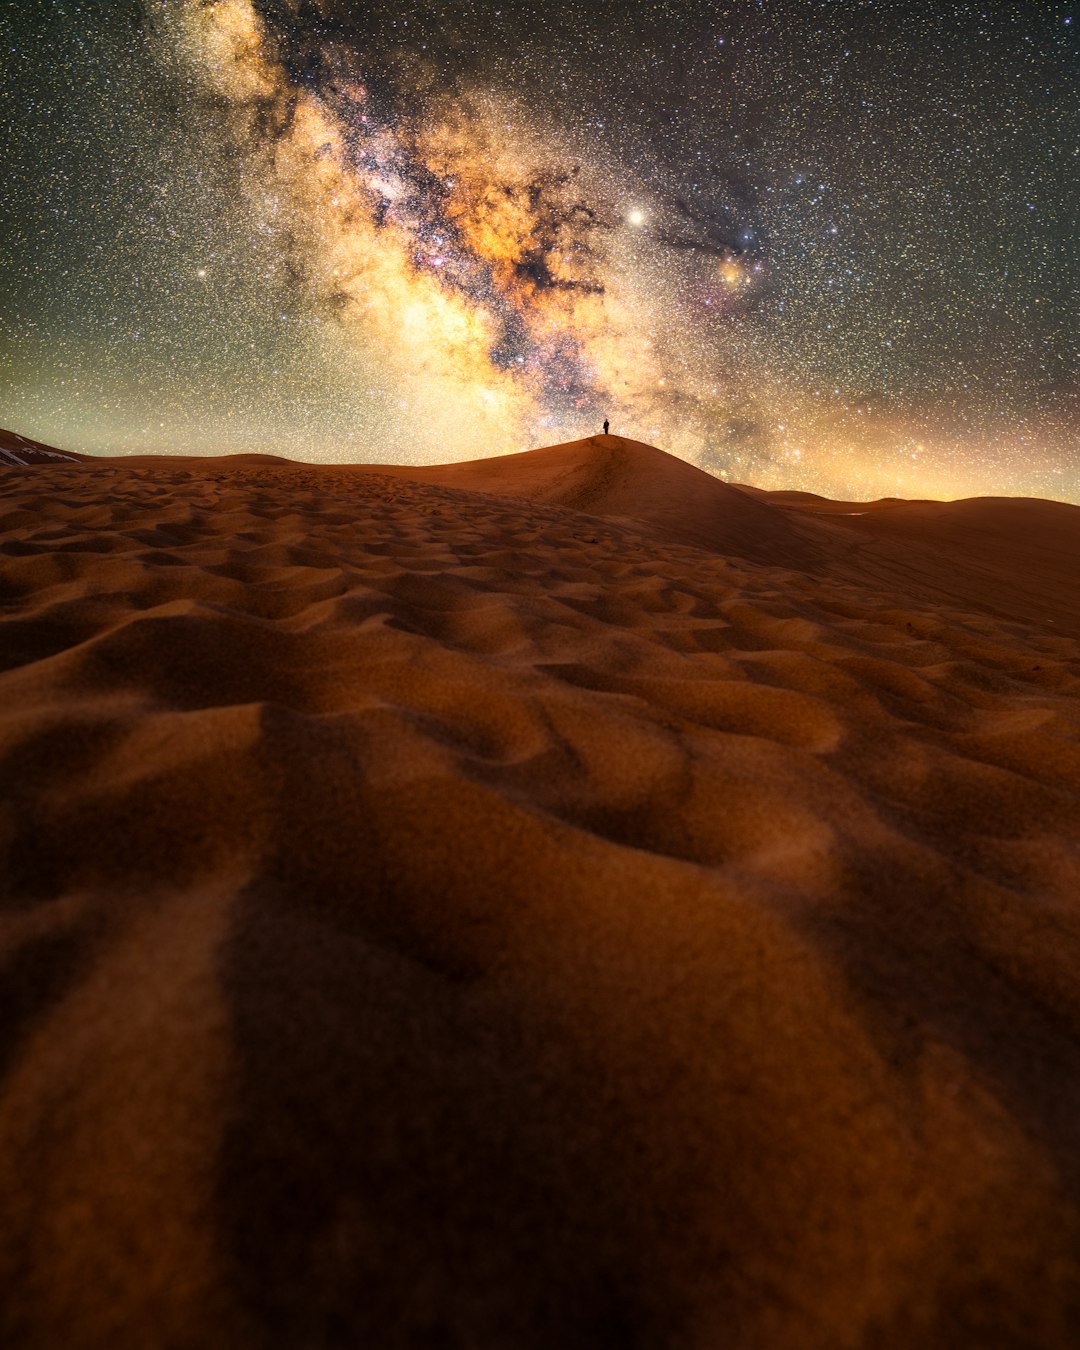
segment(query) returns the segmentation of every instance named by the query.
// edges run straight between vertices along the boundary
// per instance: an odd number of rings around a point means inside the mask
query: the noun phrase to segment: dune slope
[[[631,520],[660,542],[685,544],[756,563],[798,569],[820,578],[874,588],[901,604],[912,598],[931,604],[949,604],[1022,621],[1080,638],[1080,605],[1075,588],[1080,571],[1080,507],[1048,500],[991,498],[952,502],[883,500],[871,503],[833,502],[810,493],[772,492],[728,484],[654,447],[613,436],[596,437],[516,455],[447,466],[380,469],[414,481],[436,483],[569,506],[593,515]]]
[[[891,1350],[1076,1345],[1080,1317],[1080,643],[1031,621],[901,590],[837,578],[853,536],[719,484],[681,537],[683,471],[632,447],[628,464],[600,445],[444,469],[391,471],[249,462],[101,462],[0,469],[0,1001],[0,1337],[10,1346],[698,1347]],[[793,565],[756,566],[747,550],[768,544]]]
[[[75,453],[61,450],[10,431],[0,429],[0,465],[15,465],[21,467],[53,461],[77,461],[83,458]]]
[[[808,565],[821,557],[822,531],[814,522],[797,520],[744,492],[653,446],[620,437],[602,435],[518,454],[444,466],[393,469],[389,471],[417,482],[440,484],[570,507],[592,515],[624,518],[646,527],[650,536],[666,543],[684,544],[772,565]]]
[[[781,507],[789,518],[831,528],[834,541],[826,568],[827,574],[933,601],[949,600],[1008,618],[1016,618],[1080,638],[1080,601],[1076,592],[1080,572],[1080,507],[1062,502],[1022,498],[978,498],[952,502],[884,500],[870,503],[841,503],[797,493],[755,493],[759,503]]]

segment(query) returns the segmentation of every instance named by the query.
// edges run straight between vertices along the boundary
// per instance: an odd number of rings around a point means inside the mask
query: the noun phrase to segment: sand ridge
[[[9,1345],[228,1345],[830,1347],[1068,1346],[1080,1337],[1080,700],[1080,641],[948,592],[950,577],[851,581],[848,527],[800,519],[727,486],[687,528],[735,541],[729,554],[674,535],[693,480],[659,451],[584,443],[509,461],[417,471],[230,461],[114,461],[0,470],[0,738],[4,1040],[0,1047],[0,1324]],[[149,1213],[168,1217],[151,1251],[143,1245]],[[943,555],[925,527],[920,559]]]
[[[0,465],[14,465],[19,467],[59,461],[64,462],[77,461],[83,457],[71,452],[60,450],[10,431],[0,429]]]

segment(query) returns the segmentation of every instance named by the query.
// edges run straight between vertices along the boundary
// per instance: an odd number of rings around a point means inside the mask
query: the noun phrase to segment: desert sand
[[[736,488],[632,440],[600,437],[513,457],[431,469],[308,466],[268,457],[10,462],[0,467],[0,890],[0,1339],[5,1347],[458,1347],[462,1350],[889,1350],[1072,1346],[1080,1343],[1080,508],[1038,500],[859,504]]]

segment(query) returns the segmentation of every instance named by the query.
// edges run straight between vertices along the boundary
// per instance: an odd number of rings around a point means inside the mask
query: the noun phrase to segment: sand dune
[[[807,565],[818,556],[819,533],[812,523],[801,522],[754,499],[751,495],[649,445],[620,437],[600,435],[585,441],[573,442],[515,455],[431,468],[395,468],[390,472],[418,481],[536,500],[596,515],[619,517],[647,527],[650,535],[666,543],[684,544],[775,565]]]
[[[0,428],[0,466],[14,465],[21,467],[53,461],[76,461],[83,458],[73,452],[61,451],[53,447]]]
[[[0,1335],[10,1346],[653,1347],[811,1350],[1074,1346],[1080,1339],[1080,636],[1075,509],[1052,503],[896,504],[846,518],[726,486],[651,447],[602,438],[520,456],[428,470],[318,467],[259,460],[107,461],[0,468],[0,771],[4,779],[0,929]]]
[[[651,446],[613,436],[598,437],[512,456],[430,468],[395,468],[388,471],[410,479],[553,503],[646,526],[650,536],[764,564],[796,568],[814,575],[895,592],[898,604],[913,597],[934,603],[951,602],[1080,636],[1080,605],[1074,592],[1080,571],[1080,507],[1052,501],[993,498],[951,502],[884,500],[872,503],[834,502],[808,493],[763,491],[725,483]]]
[[[808,494],[758,493],[758,499],[783,508],[786,515],[802,521],[810,517],[835,529],[836,546],[829,574],[848,577],[864,585],[895,586],[918,598],[956,600],[999,615],[1042,624],[1080,638],[1080,606],[1075,589],[1080,570],[1080,507],[1060,502],[1021,498],[979,498],[953,502],[884,500],[870,503],[837,503]]]

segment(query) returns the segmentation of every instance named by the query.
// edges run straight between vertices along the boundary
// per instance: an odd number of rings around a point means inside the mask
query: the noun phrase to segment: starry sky
[[[743,0],[739,3],[452,0],[20,0],[0,6],[0,425],[56,445],[94,453],[271,451],[313,461],[445,462],[516,451],[596,432],[606,416],[616,432],[659,445],[728,480],[850,498],[1032,494],[1080,502],[1080,126],[1080,9],[1048,3],[897,3],[893,0]]]

